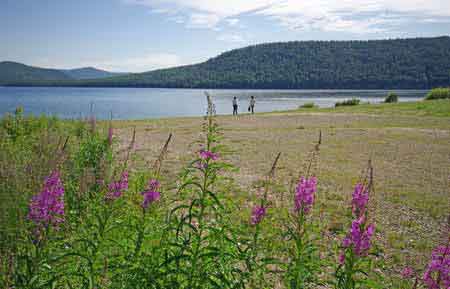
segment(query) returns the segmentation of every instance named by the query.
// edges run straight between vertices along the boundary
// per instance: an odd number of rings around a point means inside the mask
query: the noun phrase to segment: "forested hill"
[[[50,69],[34,67],[25,65],[20,63],[8,61],[3,61],[5,62],[0,62],[0,84],[5,83],[12,83],[20,81],[25,82],[39,81],[58,80],[69,80],[72,78],[63,72],[59,70],[55,69]]]
[[[51,69],[25,65],[25,64],[9,61],[2,61],[0,64],[0,84],[7,84],[18,83],[29,84],[43,82],[67,81],[89,79],[96,79],[123,75],[123,73],[115,73],[97,69],[92,67],[79,68],[75,69]]]
[[[60,70],[70,77],[70,78],[79,80],[88,79],[96,79],[105,78],[122,75],[127,74],[125,73],[110,72],[108,71],[102,70],[92,67],[83,67],[85,68],[70,69]]]
[[[176,87],[183,88],[276,88],[280,89],[297,88],[347,88],[351,89],[390,88],[426,88],[450,85],[450,37],[444,37],[363,41],[302,41],[262,44],[229,51],[207,61],[199,64],[115,77],[105,79],[73,82],[60,82],[55,85],[108,86]]]

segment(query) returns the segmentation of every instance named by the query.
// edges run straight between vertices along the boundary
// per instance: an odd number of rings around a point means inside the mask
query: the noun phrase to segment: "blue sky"
[[[332,40],[422,37],[450,35],[450,0],[444,0],[236,0],[36,0],[0,0],[0,61],[10,60],[38,66],[57,68],[68,68],[91,66],[114,71],[138,72],[167,67],[200,62],[228,50],[258,43],[295,40]]]

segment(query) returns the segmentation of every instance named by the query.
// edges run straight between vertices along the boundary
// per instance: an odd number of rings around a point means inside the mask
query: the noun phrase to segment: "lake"
[[[89,115],[91,104],[95,115],[99,119],[108,119],[111,111],[114,119],[138,119],[183,116],[199,116],[205,114],[207,104],[204,90],[212,95],[218,114],[232,114],[232,108],[231,102],[234,95],[239,99],[239,112],[243,113],[247,111],[249,97],[253,94],[256,98],[255,111],[260,112],[293,109],[307,102],[312,102],[321,107],[329,107],[334,106],[335,102],[355,97],[360,98],[362,102],[381,102],[389,91],[385,90],[255,90],[183,89],[131,88],[85,88],[31,87],[0,87],[0,114],[13,111],[18,106],[23,106],[26,113],[55,115],[62,118],[79,118]],[[414,101],[425,96],[427,90],[391,90],[399,95],[399,101]]]

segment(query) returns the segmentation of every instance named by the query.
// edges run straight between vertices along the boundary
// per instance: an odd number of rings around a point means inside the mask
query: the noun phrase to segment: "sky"
[[[259,43],[300,40],[357,40],[441,36],[450,34],[450,0],[253,0],[62,0],[0,0],[0,61],[18,61],[29,65],[53,68],[73,68],[91,66],[112,71],[127,72],[140,72],[201,62],[229,50]]]

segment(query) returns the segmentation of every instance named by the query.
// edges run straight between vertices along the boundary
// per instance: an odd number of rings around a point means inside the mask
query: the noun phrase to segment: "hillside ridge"
[[[430,38],[390,39],[378,40],[318,41],[294,41],[257,44],[224,52],[201,63],[140,73],[134,73],[101,79],[74,81],[50,81],[27,83],[31,85],[133,87],[198,88],[262,89],[419,89],[425,89],[440,86],[450,86],[450,36],[441,36]]]

